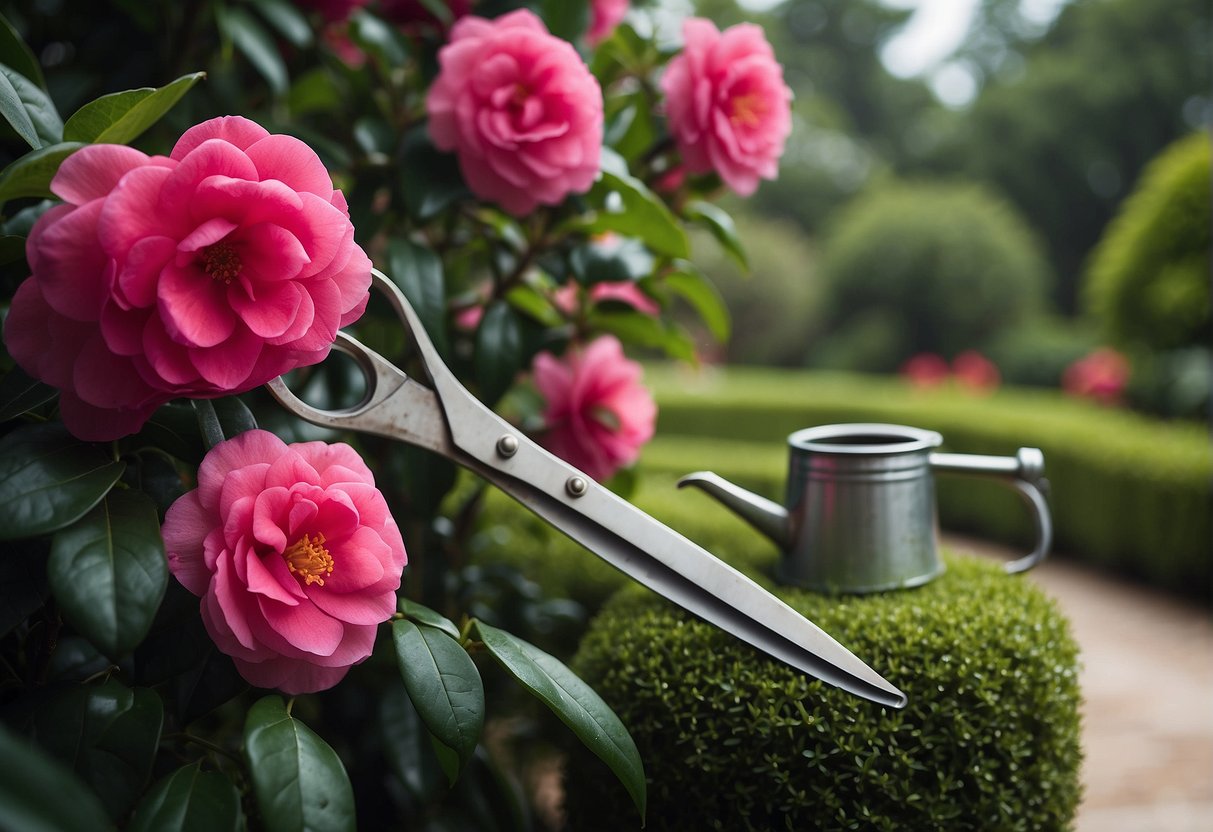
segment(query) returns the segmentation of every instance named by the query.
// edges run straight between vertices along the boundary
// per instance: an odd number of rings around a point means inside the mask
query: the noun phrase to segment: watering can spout
[[[679,480],[678,487],[693,486],[703,491],[731,510],[760,532],[772,540],[783,551],[791,546],[791,535],[788,512],[783,506],[746,490],[711,472],[704,471],[686,475]]]

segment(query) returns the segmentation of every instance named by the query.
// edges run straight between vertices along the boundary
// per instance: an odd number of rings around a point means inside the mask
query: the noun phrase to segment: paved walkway
[[[1084,797],[1075,832],[1210,832],[1213,828],[1213,612],[1175,598],[1102,575],[1062,558],[1052,558],[1029,574],[1056,601],[1070,620],[1081,651],[1082,668],[1080,676],[1083,697]],[[951,548],[1006,557],[994,547],[970,539],[949,537]]]

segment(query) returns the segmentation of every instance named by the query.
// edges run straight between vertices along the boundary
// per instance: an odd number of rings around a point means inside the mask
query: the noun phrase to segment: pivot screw
[[[566,489],[569,495],[575,498],[583,496],[588,490],[588,483],[583,477],[575,476],[568,479],[566,483]]]
[[[514,435],[508,434],[504,434],[497,440],[496,447],[497,453],[504,458],[509,458],[515,455],[519,448],[519,441]]]

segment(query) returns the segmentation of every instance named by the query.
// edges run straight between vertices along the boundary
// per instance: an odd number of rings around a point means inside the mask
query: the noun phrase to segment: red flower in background
[[[630,4],[629,0],[591,0],[591,17],[586,39],[591,46],[595,46],[610,36],[626,15]]]
[[[1062,388],[1069,394],[1093,399],[1105,405],[1120,404],[1130,376],[1130,365],[1128,359],[1116,350],[1103,347],[1072,363],[1063,373]]]
[[[921,388],[934,388],[943,385],[950,376],[951,370],[946,360],[941,356],[931,353],[919,353],[907,360],[902,366],[900,372],[913,386]]]
[[[999,387],[1001,380],[1001,375],[996,365],[977,351],[969,350],[960,353],[953,359],[952,366],[953,375],[961,386],[973,392],[991,392]]]

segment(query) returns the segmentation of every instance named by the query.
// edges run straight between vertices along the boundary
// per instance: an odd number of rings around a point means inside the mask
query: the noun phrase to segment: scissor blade
[[[588,488],[579,498],[553,498],[543,475],[515,477],[473,460],[460,460],[540,516],[626,574],[676,604],[790,666],[854,694],[886,706],[898,708],[905,706],[906,696],[827,633],[746,576],[603,487],[588,481]],[[545,452],[528,444],[530,451]]]

